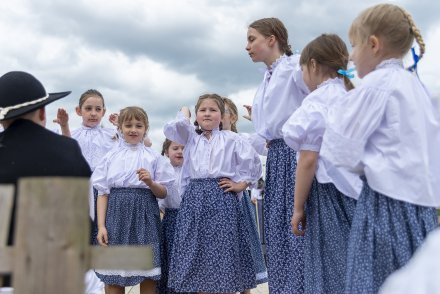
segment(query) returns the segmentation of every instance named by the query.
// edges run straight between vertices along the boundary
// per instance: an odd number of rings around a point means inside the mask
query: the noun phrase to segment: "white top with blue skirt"
[[[156,198],[146,184],[139,180],[137,172],[141,167],[150,172],[153,181],[164,186],[167,190],[171,190],[175,179],[174,171],[170,163],[157,152],[146,146],[142,142],[137,144],[129,144],[121,140],[120,144],[108,153],[94,171],[91,178],[94,188],[98,191],[98,195],[108,195],[108,202],[105,223],[108,234],[108,246],[123,245],[150,245],[153,250],[153,269],[146,271],[102,270],[96,270],[97,276],[106,284],[125,286],[137,285],[146,279],[159,280],[161,276],[161,249],[159,208]]]
[[[440,154],[437,149],[440,144],[440,124],[435,115],[431,99],[419,79],[403,68],[403,62],[399,59],[390,59],[384,61],[377,66],[375,70],[364,77],[362,85],[349,92],[332,107],[329,112],[329,125],[323,139],[320,155],[333,164],[347,168],[361,175],[365,175],[369,185],[372,189],[391,198],[423,206],[436,207],[440,206]]]
[[[212,130],[210,140],[203,134],[196,134],[194,126],[180,112],[176,119],[165,125],[164,130],[165,136],[172,141],[185,145],[184,152],[184,161],[181,177],[182,200],[177,219],[170,265],[168,286],[177,292],[235,293],[256,287],[256,273],[248,236],[246,224],[242,220],[243,209],[237,193],[225,191],[219,187],[219,178],[228,178],[236,182],[244,181],[249,183],[257,181],[261,175],[261,163],[258,155],[249,143],[233,132],[229,131]]]
[[[252,122],[257,133],[266,140],[278,139],[283,137],[281,130],[283,125],[293,112],[301,105],[302,101],[309,91],[302,78],[302,72],[298,62],[300,56],[296,54],[291,56],[283,55],[278,59],[266,70],[263,81],[260,85],[254,97],[252,109]]]
[[[203,135],[199,135],[195,132],[195,128],[183,114],[179,112],[176,119],[166,124],[164,128],[164,134],[169,139],[185,146],[184,153],[184,160],[181,177],[181,193],[183,195],[190,179],[203,178],[218,178],[225,177],[230,179],[235,182],[244,181],[250,183],[257,181],[261,175],[262,171],[261,162],[258,155],[249,143],[244,140],[236,133],[229,131],[221,131],[218,129],[214,129],[209,140]]]
[[[296,151],[307,150],[319,153],[321,146],[324,133],[326,129],[326,125],[328,108],[347,92],[342,79],[334,78],[326,81],[319,85],[317,89],[307,96],[300,107],[293,113],[284,125],[282,130],[284,139],[287,145]],[[358,198],[362,188],[362,182],[358,175],[342,168],[337,168],[330,162],[319,156],[316,174],[316,178],[319,183],[333,183],[339,191],[345,195],[355,199]]]

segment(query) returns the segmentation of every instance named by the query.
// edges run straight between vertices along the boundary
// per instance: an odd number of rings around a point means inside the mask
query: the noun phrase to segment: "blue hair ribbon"
[[[350,79],[353,78],[354,78],[354,74],[351,72],[355,71],[355,68],[351,68],[347,70],[341,69],[338,70],[337,73],[342,75]]]
[[[412,46],[411,51],[414,62],[414,64],[412,66],[408,67],[408,70],[412,72],[417,72],[417,63],[418,63],[420,59],[419,54],[418,56],[415,52],[415,48],[413,47]]]

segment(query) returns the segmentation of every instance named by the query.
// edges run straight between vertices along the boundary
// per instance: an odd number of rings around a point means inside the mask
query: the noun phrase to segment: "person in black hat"
[[[73,139],[59,135],[45,128],[46,122],[45,105],[70,94],[72,92],[47,93],[43,86],[34,76],[26,72],[14,71],[7,73],[0,77],[0,123],[4,126],[4,131],[0,133],[0,183],[9,183],[16,184],[18,179],[23,177],[48,176],[84,177],[88,178],[92,175],[90,168],[83,156],[77,142]],[[15,213],[15,203],[14,203],[12,223],[9,233],[8,245],[13,244],[13,232]]]

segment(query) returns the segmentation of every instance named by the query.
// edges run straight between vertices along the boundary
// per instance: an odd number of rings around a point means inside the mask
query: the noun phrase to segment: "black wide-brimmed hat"
[[[30,74],[25,72],[17,71],[13,71],[7,73],[0,77],[0,121],[15,118],[40,108],[52,102],[68,95],[72,92],[70,91],[55,93],[47,93],[40,81]]]

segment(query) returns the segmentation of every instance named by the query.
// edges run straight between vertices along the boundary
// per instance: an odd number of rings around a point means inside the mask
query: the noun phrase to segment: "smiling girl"
[[[159,154],[143,144],[144,139],[149,126],[147,115],[144,110],[138,107],[128,107],[121,110],[119,117],[118,125],[122,135],[122,139],[119,145],[107,154],[92,175],[91,181],[99,196],[97,205],[98,215],[98,241],[101,246],[128,245],[152,245],[154,256],[154,268],[148,271],[123,271],[97,270],[97,275],[106,285],[106,293],[124,293],[124,287],[141,283],[141,293],[155,293],[155,281],[159,280],[161,275],[160,236],[160,222],[158,202],[156,198],[164,198],[172,187],[175,179],[174,171],[170,163]]]

